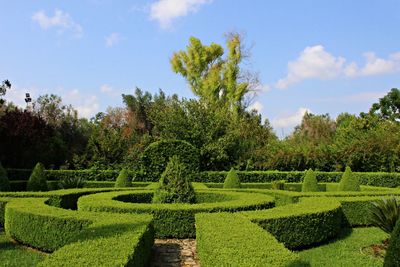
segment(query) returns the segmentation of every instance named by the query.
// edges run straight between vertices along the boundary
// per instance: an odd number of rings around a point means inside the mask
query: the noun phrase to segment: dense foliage
[[[353,174],[350,167],[348,166],[347,166],[344,172],[340,181],[338,190],[341,191],[360,191],[360,184],[357,176],[353,175]]]
[[[183,162],[181,162],[180,158],[176,155],[171,157],[164,171],[161,176],[159,183],[159,188],[155,191],[153,199],[153,203],[193,203],[196,201],[195,194],[193,187],[189,179],[191,172]]]
[[[223,186],[223,188],[227,189],[232,188],[240,188],[241,186],[241,184],[238,176],[236,170],[232,168],[228,173],[225,179]]]
[[[395,267],[400,266],[400,252],[399,254],[400,248],[400,220],[398,220],[396,226],[393,231],[390,238],[390,244],[386,254],[384,263],[384,267]]]
[[[27,184],[27,191],[46,191],[48,190],[48,186],[46,181],[43,164],[39,163],[38,162],[32,172]]]
[[[315,174],[313,170],[311,169],[310,169],[306,172],[302,185],[302,192],[315,192],[319,191],[319,189],[317,179]]]
[[[390,235],[395,227],[396,223],[400,218],[400,199],[395,197],[390,198],[384,198],[380,200],[373,202],[370,210],[371,214],[371,222],[374,226],[378,227]]]
[[[132,186],[132,182],[126,169],[122,169],[119,174],[117,178],[115,183],[115,187],[130,187]]]

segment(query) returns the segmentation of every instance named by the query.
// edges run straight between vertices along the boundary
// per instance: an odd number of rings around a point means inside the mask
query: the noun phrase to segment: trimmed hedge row
[[[244,217],[257,224],[272,234],[280,242],[284,243],[287,248],[294,249],[302,248],[328,240],[338,235],[343,225],[343,215],[340,204],[336,199],[322,198],[304,198],[299,203],[288,206],[282,206],[270,210],[250,211],[238,213]]]
[[[42,266],[128,266],[144,266],[148,260],[154,239],[151,215],[118,215],[112,216],[102,213],[79,212],[60,209],[46,205],[47,198],[26,198],[22,199],[13,199],[6,204],[5,221],[5,229],[8,236],[24,244],[46,251],[56,251],[38,265]]]
[[[102,193],[81,197],[78,201],[78,210],[87,211],[113,212],[116,213],[151,213],[154,218],[154,225],[157,237],[165,237],[186,238],[195,236],[195,214],[201,212],[218,212],[225,211],[232,212],[245,210],[266,209],[274,206],[274,199],[264,194],[249,194],[229,191],[219,192],[207,190],[198,190],[196,193],[196,199],[204,201],[212,201],[194,204],[153,204],[149,203],[151,199],[153,191],[147,190],[134,190],[136,191]]]
[[[287,172],[283,171],[237,171],[241,183],[262,183],[280,180],[284,180],[289,183],[302,182],[305,172],[301,171],[291,171]],[[385,187],[396,187],[400,186],[400,173],[392,173],[376,172],[372,173],[362,172],[353,172],[353,175],[357,177],[361,185],[367,185]],[[211,171],[209,172],[202,172],[195,176],[195,182],[214,183],[223,183],[228,172],[224,171]],[[317,180],[320,182],[339,182],[342,176],[343,172],[322,172],[316,171]]]
[[[228,213],[208,214],[205,213],[195,214],[196,222],[196,233],[197,251],[201,262],[201,266],[205,267],[226,266],[239,267],[243,266],[250,267],[275,266],[291,266],[299,262],[299,256],[285,248],[283,244],[279,243],[272,235],[253,223],[246,219],[236,215]]]
[[[288,183],[295,183],[302,182],[305,172],[301,171],[238,171],[237,173],[240,179],[241,183],[263,183],[280,180],[284,180]],[[79,177],[89,181],[115,181],[119,174],[119,170],[45,170],[46,180],[59,180],[66,177]],[[357,177],[362,185],[367,185],[383,187],[396,187],[400,186],[400,173],[369,172],[352,172]],[[211,183],[223,183],[228,172],[226,171],[211,171],[207,172],[200,172],[194,176],[194,182]],[[317,181],[329,183],[333,182],[339,182],[342,176],[343,172],[322,172],[316,171]],[[28,180],[32,170],[24,169],[7,169],[8,177],[10,181],[24,180]],[[139,182],[150,181],[159,181],[153,177],[146,177],[145,173],[140,171],[128,171],[128,175],[135,181]]]

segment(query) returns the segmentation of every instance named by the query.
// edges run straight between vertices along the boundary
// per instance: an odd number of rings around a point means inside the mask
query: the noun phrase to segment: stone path
[[[196,250],[196,239],[156,239],[152,251],[152,258],[150,263],[150,267],[200,267],[199,261],[197,257]]]

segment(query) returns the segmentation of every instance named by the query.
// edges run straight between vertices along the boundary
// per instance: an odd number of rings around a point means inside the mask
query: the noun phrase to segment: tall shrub
[[[164,140],[162,141],[154,142],[147,147],[143,153],[141,160],[142,169],[144,174],[149,181],[158,181],[161,175],[165,169],[168,163],[170,158],[175,155],[179,157],[180,161],[185,164],[188,172],[193,173],[197,173],[199,170],[199,151],[191,144],[185,141],[179,140]]]
[[[1,163],[0,164],[0,191],[9,191],[11,190],[10,185],[7,174],[6,170],[3,167]]]
[[[231,168],[231,169],[228,173],[225,179],[224,183],[223,188],[240,188],[241,186],[240,180],[238,176],[237,171],[233,168]]]
[[[315,172],[311,169],[310,169],[306,172],[302,185],[302,192],[315,192],[319,191],[318,183],[317,181]]]
[[[115,185],[115,187],[119,188],[124,187],[131,187],[132,185],[131,179],[129,178],[128,173],[126,169],[122,169],[119,174],[119,175],[116,180]]]
[[[44,165],[38,162],[32,172],[27,184],[27,191],[47,191],[48,187],[44,171]]]
[[[153,203],[195,203],[195,194],[194,189],[188,178],[189,173],[184,163],[183,164],[177,156],[173,156],[168,163],[166,169],[162,174],[159,183],[161,184],[154,194]]]
[[[341,191],[360,191],[360,184],[358,178],[358,176],[354,175],[353,174],[349,166],[347,166],[344,172],[340,181],[338,190]]]

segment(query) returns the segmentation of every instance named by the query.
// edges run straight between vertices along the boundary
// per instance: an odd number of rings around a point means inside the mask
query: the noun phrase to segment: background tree
[[[386,120],[394,121],[400,123],[400,90],[396,88],[392,88],[391,91],[382,98],[380,98],[378,103],[374,103],[371,108],[369,112],[370,114],[374,114],[383,119]]]

